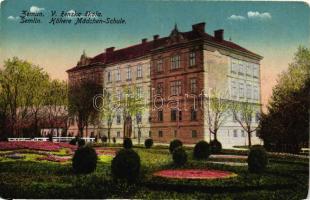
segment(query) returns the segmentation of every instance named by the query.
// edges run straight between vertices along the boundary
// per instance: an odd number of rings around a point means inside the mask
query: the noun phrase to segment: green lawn
[[[98,162],[97,168],[94,173],[87,175],[74,175],[71,170],[71,160],[60,164],[48,161],[39,161],[35,158],[45,155],[38,155],[33,152],[24,153],[25,158],[16,160],[9,158],[4,158],[0,151],[0,196],[6,198],[115,198],[132,198],[155,199],[179,198],[182,199],[231,199],[302,199],[306,197],[308,186],[308,159],[290,157],[287,159],[275,156],[271,158],[266,172],[260,176],[248,173],[247,166],[231,166],[211,163],[208,161],[197,161],[192,158],[190,149],[188,149],[189,161],[183,168],[203,168],[227,170],[239,175],[230,179],[207,180],[178,180],[153,177],[152,173],[161,169],[170,169],[174,168],[171,156],[167,148],[155,148],[151,149],[135,148],[141,158],[142,170],[138,183],[134,184],[129,184],[112,180],[110,173],[110,164],[113,157],[107,156],[100,156]],[[235,162],[246,162],[246,160],[236,159]],[[57,155],[64,155],[66,151],[60,151]],[[231,158],[228,162],[234,162]]]

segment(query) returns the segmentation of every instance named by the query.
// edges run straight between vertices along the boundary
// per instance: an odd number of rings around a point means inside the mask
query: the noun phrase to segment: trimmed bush
[[[92,147],[88,146],[84,146],[84,147],[79,148],[76,150],[72,160],[72,163],[73,171],[78,174],[84,174],[93,172],[96,168],[97,162],[97,157],[98,159],[96,152]]]
[[[210,143],[211,154],[217,154],[221,152],[222,151],[222,147],[221,143],[217,140],[212,140]]]
[[[113,158],[111,166],[112,174],[112,176],[116,179],[124,179],[130,182],[136,181],[139,176],[140,170],[140,158],[138,154],[134,151],[131,149],[121,149],[121,150],[117,152],[116,156]]]
[[[264,171],[265,170],[268,163],[268,160],[266,151],[263,146],[259,145],[255,145],[251,147],[248,157],[248,168],[249,172],[254,173],[260,173]]]
[[[116,142],[116,138],[114,137],[112,138],[114,145]]]
[[[210,145],[205,141],[199,141],[195,146],[193,152],[193,154],[195,159],[208,159],[210,155],[211,151],[210,153]]]
[[[125,138],[123,143],[123,147],[126,149],[128,149],[132,148],[133,145],[132,142],[131,138]]]
[[[145,147],[147,148],[151,148],[153,145],[153,140],[150,138],[149,138],[145,140]]]
[[[174,139],[176,140],[172,140],[170,143],[169,148],[170,153],[174,153],[172,152],[178,147],[182,147],[182,145],[183,145],[181,141],[177,139]]]
[[[78,145],[79,147],[83,147],[85,144],[85,140],[83,139],[78,139]]]
[[[53,142],[53,135],[52,134],[48,134],[48,140],[51,142]]]
[[[176,148],[173,152],[173,158],[174,164],[180,166],[184,165],[187,161],[187,155],[185,150],[180,146]]]
[[[106,137],[105,135],[101,137],[101,139],[102,143],[106,143],[108,138],[107,139],[107,135]]]

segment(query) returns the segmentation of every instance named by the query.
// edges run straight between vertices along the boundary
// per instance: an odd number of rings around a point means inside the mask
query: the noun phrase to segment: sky
[[[220,2],[208,1],[176,1],[108,0],[90,0],[86,1],[78,0],[8,0],[1,3],[0,12],[0,67],[3,67],[4,60],[16,56],[41,66],[50,74],[52,78],[67,79],[66,70],[76,65],[83,51],[91,57],[103,52],[107,48],[113,46],[118,49],[141,42],[142,38],[152,39],[153,35],[158,34],[163,37],[168,35],[176,22],[180,31],[189,31],[193,23],[206,22],[206,31],[213,36],[213,31],[217,29],[224,29],[224,38],[232,41],[264,57],[261,63],[262,100],[264,105],[267,103],[279,74],[287,69],[288,65],[292,60],[299,45],[310,47],[310,13],[309,5],[303,2],[240,2],[224,1]],[[84,14],[86,11],[101,12],[103,18],[123,18],[127,24],[59,24],[53,25],[49,23],[52,9],[56,11],[59,16],[61,12],[80,12]],[[42,22],[37,24],[25,23],[20,23],[23,10],[39,13],[43,13],[44,17],[39,17]]]

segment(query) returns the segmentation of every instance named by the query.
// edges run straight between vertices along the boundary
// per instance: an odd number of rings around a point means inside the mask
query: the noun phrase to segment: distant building
[[[255,119],[261,111],[260,88],[260,61],[262,57],[230,41],[224,40],[224,30],[216,30],[212,36],[205,32],[205,22],[192,25],[192,30],[187,32],[180,32],[176,25],[169,36],[161,38],[157,35],[153,35],[153,40],[143,39],[141,43],[123,49],[115,50],[113,46],[104,52],[92,58],[88,58],[84,53],[76,66],[68,70],[69,84],[74,84],[75,80],[88,79],[97,80],[107,91],[114,91],[121,96],[121,87],[125,85],[134,85],[149,102],[149,108],[142,114],[142,138],[152,137],[156,142],[167,143],[176,138],[186,143],[192,144],[200,140],[210,140],[211,136],[208,130],[208,125],[203,105],[200,109],[194,109],[201,99],[192,99],[194,95],[199,96],[202,91],[207,92],[211,89],[227,91],[227,100],[243,102],[247,101],[257,104],[257,112],[253,118],[253,125],[258,126]],[[218,131],[218,140],[226,147],[247,144],[247,135],[235,120],[230,116]],[[112,128],[112,137],[123,137],[121,113],[116,118]],[[93,130],[94,134],[106,134],[106,123],[102,121],[102,127]],[[261,143],[255,132],[251,143]],[[133,135],[137,137],[136,123],[134,123]],[[179,106],[172,105],[179,101]]]

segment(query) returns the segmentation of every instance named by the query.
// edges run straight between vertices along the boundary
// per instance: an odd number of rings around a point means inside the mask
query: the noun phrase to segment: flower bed
[[[115,156],[117,151],[120,149],[114,148],[95,148],[97,154],[100,155],[104,155]]]
[[[72,150],[76,148],[75,146],[65,143],[57,143],[41,141],[13,141],[9,142],[0,142],[0,150],[9,150],[28,149],[36,150],[49,151],[57,151],[61,149],[62,148],[68,148],[72,149]]]
[[[65,162],[69,160],[70,160],[71,157],[60,157],[53,155],[49,155],[42,157],[38,157],[37,160],[45,160],[55,162]]]
[[[153,174],[155,176],[167,178],[184,179],[217,179],[228,178],[232,177],[237,176],[236,174],[231,172],[225,171],[216,170],[202,169],[182,169],[178,170],[165,170],[159,171]]]

